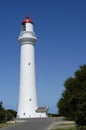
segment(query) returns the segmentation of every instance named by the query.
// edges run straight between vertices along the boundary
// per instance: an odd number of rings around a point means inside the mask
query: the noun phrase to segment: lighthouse
[[[17,118],[30,118],[43,117],[47,117],[47,107],[38,107],[37,103],[36,86],[36,82],[35,65],[35,44],[37,40],[37,38],[34,32],[34,25],[32,20],[28,17],[26,17],[22,22],[21,26],[21,30],[20,34],[18,38],[18,40],[20,44],[20,74],[19,91],[19,96],[18,109]]]

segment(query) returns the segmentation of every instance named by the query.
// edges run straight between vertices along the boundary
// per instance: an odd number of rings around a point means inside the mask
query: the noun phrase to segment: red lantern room
[[[22,24],[28,23],[32,23],[33,25],[33,21],[30,19],[29,18],[27,15],[26,17],[22,22]]]
[[[26,31],[30,30],[31,26],[33,26],[33,22],[27,15],[26,17],[22,22],[22,31]]]

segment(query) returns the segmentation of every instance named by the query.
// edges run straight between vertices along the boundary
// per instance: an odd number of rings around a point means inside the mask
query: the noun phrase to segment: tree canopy
[[[16,116],[17,112],[13,110],[10,109],[6,110],[5,109],[3,106],[3,104],[4,103],[0,102],[0,123],[7,122],[5,121],[14,120],[12,119],[16,118]]]
[[[62,96],[57,105],[58,109],[59,107],[59,112],[60,114],[65,116],[68,120],[69,119],[75,120],[76,124],[81,125],[86,125],[86,65],[81,65],[83,66],[80,66],[79,70],[78,70],[74,73],[74,77],[70,77],[65,81],[64,85],[65,89],[62,94]]]

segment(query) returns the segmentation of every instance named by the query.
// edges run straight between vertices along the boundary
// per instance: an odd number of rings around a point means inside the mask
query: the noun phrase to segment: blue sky
[[[42,0],[44,1],[36,0],[20,0],[22,1],[16,0],[1,0],[0,3],[0,101],[4,101],[3,102],[4,107],[8,109],[8,108],[12,109],[17,110],[18,98],[19,76],[20,53],[20,46],[17,39],[20,32],[21,24],[22,21],[27,15],[33,20],[34,24],[35,33],[36,33],[38,39],[37,43],[35,47],[36,61],[36,73],[37,89],[38,105],[41,106],[48,106],[49,108],[49,112],[57,113],[56,103],[58,102],[64,89],[64,83],[67,78],[73,76],[74,72],[78,69],[80,65],[86,64],[86,57],[85,59],[86,53],[86,0]]]

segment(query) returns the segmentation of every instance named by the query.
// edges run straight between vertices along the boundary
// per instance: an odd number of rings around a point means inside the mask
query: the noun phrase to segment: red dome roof
[[[26,17],[22,22],[22,24],[27,23],[32,23],[33,25],[33,21],[30,19],[29,18],[27,15]]]

